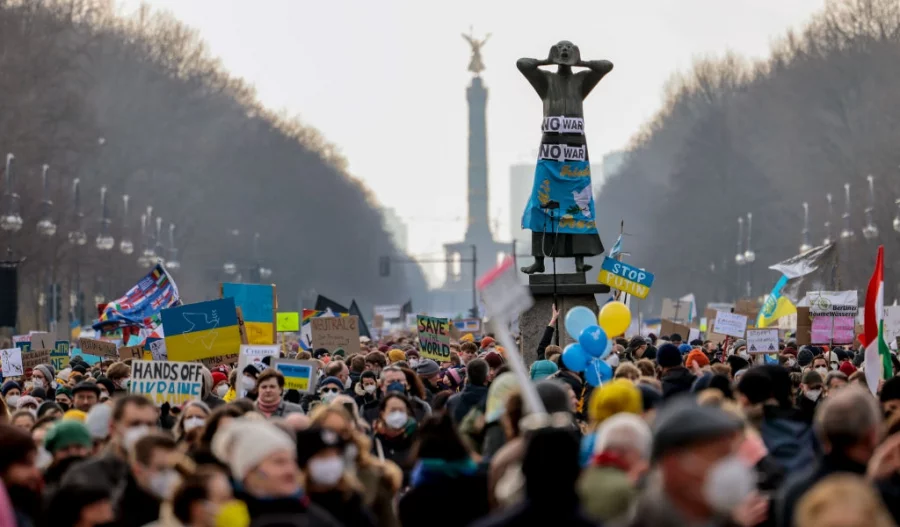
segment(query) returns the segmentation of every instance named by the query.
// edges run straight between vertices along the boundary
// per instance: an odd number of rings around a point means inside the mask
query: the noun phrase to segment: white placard
[[[374,314],[383,316],[384,320],[397,320],[401,318],[402,314],[402,305],[375,305],[374,308]]]
[[[24,373],[24,368],[22,362],[22,351],[18,348],[12,348],[0,350],[0,366],[2,366],[2,373],[4,378],[22,376]]]
[[[885,309],[883,323],[884,321],[884,341],[891,347],[895,346],[896,339],[900,334],[900,306],[886,306]]]
[[[130,393],[144,395],[150,399],[158,406],[168,403],[172,406],[178,406],[188,401],[202,399],[203,365],[199,362],[153,361],[136,360],[132,362],[131,372]]]
[[[267,356],[278,358],[280,353],[280,345],[241,345],[239,355],[237,374],[237,379],[235,387],[239,397],[245,397],[247,392],[243,387],[241,383],[241,379],[245,368],[252,363],[257,363],[262,362],[262,359]]]
[[[153,360],[158,361],[168,361],[165,339],[160,339],[155,341],[151,342],[149,346],[151,354]]]
[[[779,350],[779,333],[777,328],[773,329],[747,329],[747,349],[749,353],[777,353]]]
[[[745,334],[747,323],[747,316],[721,311],[717,311],[717,314],[714,326],[716,333],[722,334],[738,338],[743,338]]]
[[[858,303],[858,291],[854,290],[848,291],[811,291],[807,293],[806,300],[810,308],[810,314],[813,316],[856,316],[859,310]]]

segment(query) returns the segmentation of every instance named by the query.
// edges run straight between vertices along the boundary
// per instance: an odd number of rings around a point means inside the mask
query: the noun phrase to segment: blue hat
[[[344,383],[338,378],[333,376],[329,376],[321,380],[318,387],[320,389],[325,386],[331,384],[336,385],[342,391],[344,387]]]
[[[657,354],[657,363],[662,367],[673,367],[682,365],[682,355],[678,348],[674,344],[666,343],[659,347]]]
[[[691,350],[692,352],[693,347],[689,344],[684,343],[686,344],[681,344],[678,348],[678,349],[681,354],[685,354],[690,353]]]
[[[540,360],[532,363],[530,370],[530,378],[533,380],[542,380],[552,375],[558,371],[558,367],[557,364],[549,360]]]

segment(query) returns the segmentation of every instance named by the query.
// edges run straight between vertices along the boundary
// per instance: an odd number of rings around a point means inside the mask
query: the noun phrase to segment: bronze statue
[[[536,168],[532,194],[523,214],[522,227],[532,231],[532,252],[536,262],[521,269],[525,274],[545,272],[544,257],[575,257],[577,272],[585,272],[592,267],[584,264],[584,257],[600,254],[605,251],[596,229],[596,218],[591,187],[590,170],[584,127],[583,101],[604,76],[612,70],[613,64],[607,60],[582,61],[578,47],[567,40],[552,46],[547,59],[520,58],[517,62],[518,69],[528,80],[543,102],[543,116],[541,148]],[[556,72],[541,70],[540,66],[557,65]],[[588,68],[574,73],[573,67]]]
[[[472,56],[467,70],[477,75],[478,75],[485,70],[481,55],[481,49],[490,38],[491,34],[489,32],[482,40],[475,39],[470,28],[470,35],[462,34],[463,38],[469,43],[472,49]]]

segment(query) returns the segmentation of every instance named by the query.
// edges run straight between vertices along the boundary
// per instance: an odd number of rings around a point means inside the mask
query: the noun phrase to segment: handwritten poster
[[[132,375],[130,385],[130,393],[144,395],[153,401],[158,407],[167,402],[173,406],[178,406],[188,401],[201,399],[201,390],[203,378],[202,371],[203,365],[197,362],[151,361],[135,360],[132,364]]]
[[[310,319],[312,345],[313,349],[324,348],[332,352],[339,348],[349,351],[359,349],[359,320],[357,316],[347,316],[345,317],[319,317]]]
[[[22,361],[22,350],[18,348],[0,350],[0,366],[2,369],[3,377],[13,377],[22,376],[24,373],[24,369]]]
[[[716,333],[722,334],[738,338],[744,338],[747,325],[747,316],[721,311],[717,311],[714,329]]]
[[[446,318],[439,318],[417,315],[417,325],[419,340],[419,349],[421,357],[434,360],[439,363],[450,361],[450,321]]]

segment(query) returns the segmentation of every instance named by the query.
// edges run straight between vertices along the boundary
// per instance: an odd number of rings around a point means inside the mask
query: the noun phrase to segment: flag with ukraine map
[[[241,339],[234,298],[229,297],[221,299],[189,304],[162,310],[161,314],[163,323],[168,360],[173,361],[189,361],[240,353]]]

